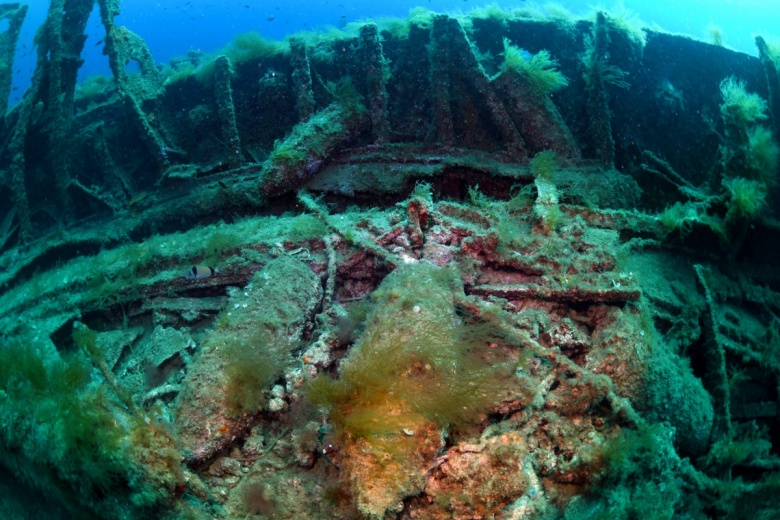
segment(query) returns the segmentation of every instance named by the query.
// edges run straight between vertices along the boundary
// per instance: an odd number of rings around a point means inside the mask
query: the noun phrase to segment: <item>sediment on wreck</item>
[[[253,420],[263,400],[262,391],[283,373],[292,360],[291,353],[304,338],[305,327],[322,299],[322,289],[315,273],[299,260],[288,255],[267,263],[252,279],[247,286],[230,299],[220,318],[223,325],[214,329],[204,337],[200,353],[189,369],[174,405],[177,428],[182,450],[189,463],[207,461],[231,444]]]
[[[500,362],[492,364],[481,361],[475,351],[480,351],[481,340],[492,337],[490,330],[459,323],[455,318],[455,298],[462,293],[456,271],[424,262],[400,266],[382,282],[376,293],[377,306],[358,342],[340,365],[338,381],[323,375],[309,384],[304,390],[309,401],[328,408],[340,452],[333,457],[341,469],[341,477],[353,496],[359,511],[370,518],[380,518],[391,511],[396,512],[404,499],[422,493],[434,459],[443,447],[444,431],[481,420],[480,414],[491,408],[507,391],[505,386],[507,374]]]

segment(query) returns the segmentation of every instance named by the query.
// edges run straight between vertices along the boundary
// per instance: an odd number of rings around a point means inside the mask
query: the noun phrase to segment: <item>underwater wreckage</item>
[[[75,83],[93,0],[53,0],[37,41],[38,63],[31,87],[0,123],[0,437],[4,514],[58,518],[413,518],[745,517],[776,514],[780,482],[778,384],[780,364],[777,192],[780,85],[777,50],[758,36],[758,59],[689,38],[636,28],[619,16],[601,11],[590,18],[539,17],[487,8],[458,17],[415,9],[406,20],[356,24],[341,32],[297,34],[282,44],[243,34],[215,55],[190,54],[165,66],[155,63],[142,38],[116,23],[117,0],[98,0],[112,76]],[[10,64],[26,6],[1,3],[0,59]],[[12,67],[0,68],[0,100],[8,101]]]

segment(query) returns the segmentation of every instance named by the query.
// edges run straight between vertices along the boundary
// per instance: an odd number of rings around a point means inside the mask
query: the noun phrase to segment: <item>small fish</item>
[[[189,279],[203,279],[208,278],[214,275],[217,271],[211,267],[204,265],[194,265],[187,271],[186,278]]]
[[[145,191],[143,191],[138,193],[128,202],[128,207],[131,207],[137,205],[142,201],[148,197],[149,193]]]
[[[275,20],[275,17],[273,16],[271,16],[266,19],[268,20],[266,21],[271,22]]]

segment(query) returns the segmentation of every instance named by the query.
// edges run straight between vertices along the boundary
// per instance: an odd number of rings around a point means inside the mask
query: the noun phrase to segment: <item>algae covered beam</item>
[[[56,190],[57,210],[65,222],[73,218],[74,206],[67,189],[70,181],[67,148],[71,135],[73,103],[77,72],[81,64],[80,54],[86,37],[83,33],[92,3],[84,0],[56,0],[51,3],[46,20],[38,33],[37,62],[30,86],[24,98],[15,110],[16,117],[12,127],[8,128],[5,152],[9,158],[9,180],[20,225],[22,242],[29,242],[33,237],[30,204],[26,185],[27,181],[29,157],[25,151],[29,140],[44,139],[48,146],[47,154],[41,158],[42,167],[51,177]],[[5,19],[10,18],[5,45],[12,45],[10,33],[19,29],[15,26],[22,23],[26,10],[10,3],[18,9],[15,13],[6,6]],[[5,95],[3,102],[8,103]]]
[[[338,148],[345,145],[369,126],[365,108],[358,103],[350,104],[342,102],[334,102],[311,117],[308,121],[298,123],[284,140],[277,142],[273,150],[263,166],[260,177],[259,191],[266,196],[277,196],[294,191],[299,188],[319,171],[332,153]]]
[[[542,87],[535,84],[528,72],[516,70],[510,67],[499,74],[491,80],[491,85],[504,101],[512,121],[527,145],[531,155],[544,150],[553,150],[559,158],[581,159],[581,154],[575,138],[550,97],[550,92],[559,86]],[[559,73],[561,80],[560,86],[566,86],[566,79]],[[556,63],[552,59],[549,63]]]
[[[527,156],[526,144],[508,114],[504,105],[492,87],[488,78],[474,55],[471,45],[459,21],[443,14],[435,19],[434,25],[439,18],[450,34],[450,43],[452,47],[450,55],[452,70],[460,71],[469,84],[480,96],[493,122],[504,140],[507,150],[511,155],[522,158]]]
[[[375,143],[381,144],[388,140],[390,131],[387,113],[387,93],[386,89],[387,77],[387,67],[382,48],[377,25],[372,23],[361,26],[359,38],[359,51],[362,56],[363,75],[368,98],[368,106]]]
[[[450,92],[452,84],[452,79],[450,75],[450,56],[449,33],[446,26],[445,17],[435,17],[431,31],[431,43],[429,47],[430,77],[431,94],[433,106],[433,120],[435,127],[435,136],[443,145],[450,146],[455,144],[455,138],[450,99]]]
[[[75,204],[68,190],[71,179],[71,166],[68,154],[72,137],[74,96],[78,71],[82,64],[81,54],[86,38],[85,29],[93,3],[92,0],[57,0],[51,2],[47,17],[39,35],[36,75],[42,74],[42,82],[35,84],[35,98],[32,102],[42,102],[44,106],[42,120],[46,122],[42,132],[49,143],[46,160],[47,166],[52,175],[60,205],[59,210],[66,221],[72,220],[76,212]]]
[[[167,152],[170,148],[165,143],[158,131],[152,126],[152,118],[148,117],[143,106],[144,102],[155,98],[161,86],[159,73],[149,50],[142,38],[126,28],[115,24],[114,19],[120,12],[118,0],[98,0],[102,22],[106,30],[105,47],[109,62],[116,84],[117,91],[128,107],[140,130],[140,136],[163,171],[171,167]],[[126,65],[135,61],[140,69],[140,74],[131,76],[126,72]]]
[[[713,440],[725,439],[730,441],[733,437],[733,428],[731,418],[731,394],[723,336],[719,329],[717,322],[718,316],[716,297],[710,285],[711,270],[698,263],[694,268],[697,284],[704,295],[706,306],[702,314],[702,346],[706,351],[706,374],[704,378],[704,382],[712,398],[716,415],[713,427]]]
[[[611,117],[606,86],[606,73],[613,70],[607,62],[609,39],[609,29],[606,16],[603,12],[598,12],[596,18],[590,43],[583,58],[585,69],[584,76],[586,80],[587,108],[589,119],[589,133],[591,152],[592,156],[602,165],[608,168],[613,167],[615,158],[615,144],[612,134]]]
[[[493,88],[479,63],[463,28],[458,20],[446,15],[436,15],[433,20],[432,39],[437,42],[435,47],[437,52],[448,45],[448,66],[443,71],[440,62],[435,68],[432,61],[432,71],[436,70],[436,75],[456,73],[460,74],[468,86],[478,94],[492,121],[504,140],[508,153],[518,158],[524,158],[528,155],[524,141],[511,119],[503,103]],[[449,91],[444,98],[445,92],[434,85],[434,98],[437,108],[443,108],[443,103],[449,104],[449,96],[458,94]],[[437,77],[432,79],[432,84],[442,81],[441,86],[454,86],[453,82]]]
[[[308,120],[314,111],[315,103],[312,87],[312,81],[310,64],[307,51],[306,42],[301,38],[291,38],[290,42],[291,62],[293,70],[292,77],[297,97],[296,107],[298,112],[299,119],[303,121]]]
[[[223,55],[218,57],[215,61],[214,80],[214,94],[224,142],[226,162],[230,168],[238,168],[243,162],[243,156],[241,150],[241,143],[237,127],[235,110],[231,84],[232,68],[229,58]]]

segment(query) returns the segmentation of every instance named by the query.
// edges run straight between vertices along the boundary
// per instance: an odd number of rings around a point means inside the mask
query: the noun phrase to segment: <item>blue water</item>
[[[164,63],[193,49],[209,52],[221,48],[240,32],[257,31],[269,39],[281,39],[294,32],[338,25],[342,17],[349,21],[391,16],[404,17],[411,8],[418,6],[441,12],[469,11],[490,3],[506,8],[526,7],[531,3],[519,0],[506,0],[491,2],[477,2],[470,0],[262,0],[124,0],[122,4],[122,13],[116,21],[144,37],[157,63]],[[626,0],[621,4],[640,18],[645,25],[706,40],[709,26],[716,25],[722,29],[724,42],[729,48],[756,55],[753,40],[754,34],[762,34],[769,40],[780,40],[780,6],[776,0]],[[22,33],[15,63],[14,89],[11,98],[11,104],[18,102],[28,85],[35,65],[35,53],[32,42],[35,32],[44,20],[49,2],[45,0],[32,0]],[[106,57],[102,55],[103,30],[96,7],[87,29],[88,38],[83,55],[85,62],[80,74],[80,79],[95,74],[110,74]],[[556,3],[577,14],[586,14],[596,3],[591,0],[570,0]],[[609,1],[601,3],[608,9],[615,9],[618,4]]]

